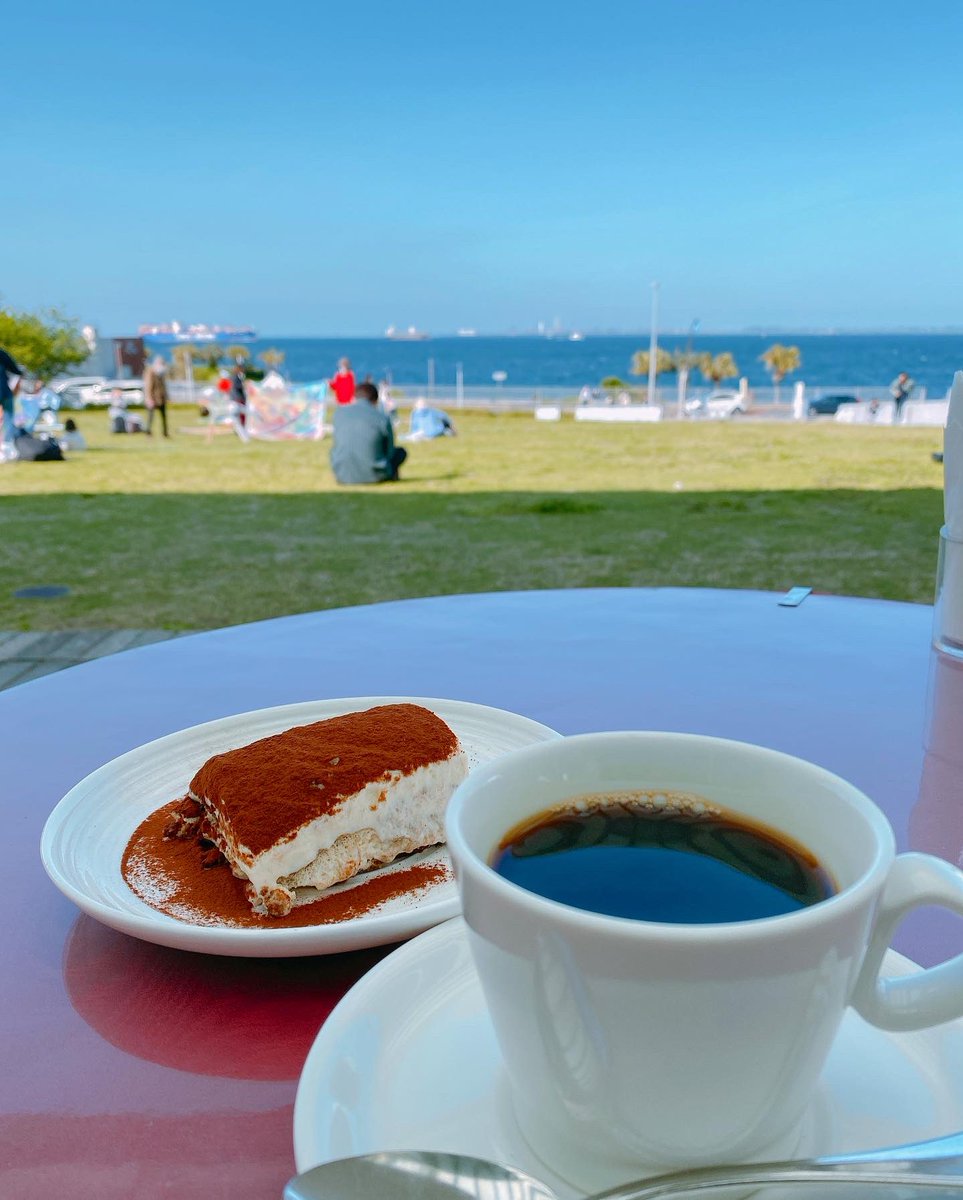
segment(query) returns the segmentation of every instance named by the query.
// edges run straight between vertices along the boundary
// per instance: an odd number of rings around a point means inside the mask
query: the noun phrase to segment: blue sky
[[[0,303],[27,309],[56,305],[107,334],[130,332],[142,321],[250,322],[267,335],[379,334],[389,324],[414,324],[438,334],[466,325],[489,333],[533,328],[539,320],[587,330],[648,328],[651,280],[660,280],[661,323],[683,329],[698,316],[704,330],[963,326],[963,5],[958,0],[757,2],[753,0],[431,3],[176,2],[147,7],[106,2],[21,4],[5,16],[4,97],[0,128],[6,183],[0,190]]]

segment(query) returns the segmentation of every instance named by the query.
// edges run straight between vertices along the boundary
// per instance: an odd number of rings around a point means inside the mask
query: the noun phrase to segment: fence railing
[[[560,386],[462,386],[423,383],[398,385],[391,388],[391,396],[397,408],[409,408],[420,398],[440,408],[497,412],[532,411],[539,406],[554,405],[570,412],[581,404],[643,404],[647,402],[647,387],[630,387],[613,390],[600,388],[582,389]],[[745,400],[748,413],[759,417],[781,419],[793,416],[797,384],[788,381],[777,388],[771,386],[748,389]],[[831,394],[855,395],[860,401],[884,401],[890,399],[889,384],[803,387],[803,413],[809,400]],[[673,382],[654,388],[654,403],[661,407],[665,418],[676,418],[683,410],[677,385]],[[203,391],[212,385],[170,380],[169,389],[173,402],[203,404]],[[720,390],[734,393],[736,389],[696,386],[686,389],[686,402],[704,399]],[[319,388],[317,381],[310,383],[291,383],[291,389]],[[927,400],[926,388],[914,391],[913,400]]]

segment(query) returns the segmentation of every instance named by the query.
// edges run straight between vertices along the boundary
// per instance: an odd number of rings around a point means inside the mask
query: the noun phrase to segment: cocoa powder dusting
[[[164,837],[183,811],[184,799],[178,799],[152,813],[134,832],[122,857],[121,870],[127,885],[151,907],[188,923],[208,926],[274,929],[339,923],[372,912],[390,900],[405,895],[415,895],[451,878],[450,868],[441,864],[418,864],[370,876],[354,886],[321,894],[316,901],[296,907],[285,917],[271,917],[252,912],[243,881],[235,877],[220,855],[213,865],[202,864],[210,849],[193,837]]]
[[[452,757],[458,746],[457,737],[441,718],[422,706],[404,703],[376,707],[289,729],[210,758],[191,780],[190,793],[217,809],[222,826],[229,829],[235,841],[256,856],[279,841],[292,837],[303,824],[338,809],[342,800],[369,783],[388,779],[392,770],[407,775],[420,767]]]

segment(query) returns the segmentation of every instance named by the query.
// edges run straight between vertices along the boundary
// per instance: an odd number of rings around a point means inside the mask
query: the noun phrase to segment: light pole
[[[647,404],[654,404],[657,369],[658,336],[657,332],[658,300],[659,282],[652,282],[651,320],[647,396]]]

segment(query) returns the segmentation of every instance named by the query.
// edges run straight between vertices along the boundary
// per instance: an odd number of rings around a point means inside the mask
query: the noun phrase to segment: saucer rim
[[[466,925],[463,916],[458,915],[415,937],[388,955],[360,978],[335,1007],[319,1030],[306,1056],[296,1091],[292,1127],[295,1162],[300,1173],[329,1160],[318,1150],[317,1109],[324,1100],[319,1083],[319,1077],[339,1046],[343,1026],[355,1020],[361,1011],[372,1011],[369,997],[383,994],[384,982],[401,973],[422,970],[425,957],[440,953],[449,942],[453,952],[459,948],[464,952],[457,958],[452,957],[441,979],[450,991],[455,991],[460,980],[463,986],[474,969],[467,951]],[[866,1026],[893,1043],[903,1058],[915,1059],[913,1045],[901,1046],[901,1038],[938,1037],[947,1029],[963,1030],[963,1017],[955,1021],[900,1035]],[[886,974],[893,976],[912,974],[921,971],[920,965],[898,951],[889,949],[884,959],[883,968]],[[533,1153],[532,1162],[519,1164],[538,1173],[559,1192],[560,1197],[583,1195],[563,1178],[549,1173]],[[479,1003],[483,1006],[481,987],[476,977],[475,984]],[[373,1151],[376,1147],[355,1150],[360,1153]],[[963,1092],[962,1088],[959,1106],[963,1112]]]

